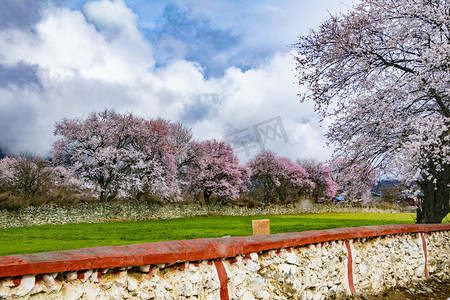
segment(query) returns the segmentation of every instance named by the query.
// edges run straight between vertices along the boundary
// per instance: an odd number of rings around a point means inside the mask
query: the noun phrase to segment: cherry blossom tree
[[[53,158],[55,163],[64,165],[73,169],[76,174],[95,183],[100,200],[105,201],[112,199],[120,193],[125,196],[131,194],[138,199],[145,193],[153,193],[164,197],[174,192],[175,188],[176,155],[178,150],[170,143],[169,138],[176,139],[177,134],[170,135],[170,130],[173,126],[178,129],[179,125],[171,126],[170,122],[161,119],[149,121],[131,114],[120,114],[113,111],[105,111],[91,114],[85,119],[66,119],[56,124],[55,135],[61,136],[54,144]]]
[[[222,141],[211,140],[200,142],[195,149],[196,156],[187,166],[185,171],[187,183],[187,188],[189,192],[202,193],[205,200],[208,204],[212,195],[218,196],[222,203],[228,198],[235,199],[239,197],[241,191],[246,191],[246,184],[249,180],[249,171],[247,167],[239,165],[239,161],[237,157],[233,152],[233,148]]]
[[[329,166],[323,163],[312,160],[302,159],[304,160],[298,160],[297,163],[304,168],[309,175],[309,179],[314,183],[314,188],[310,191],[309,196],[317,200],[322,197],[331,198],[335,197],[337,192],[338,187],[337,183],[333,180],[333,176],[331,170]]]
[[[298,196],[301,196],[302,192],[310,193],[315,188],[315,184],[310,178],[310,174],[300,165],[292,162],[290,158],[284,157],[278,157],[278,161],[282,171],[281,173],[280,184],[276,189],[277,194],[278,198],[281,202],[291,202],[296,200]]]
[[[343,158],[334,158],[331,162],[332,173],[338,185],[341,195],[350,199],[363,199],[364,202],[368,202],[371,198],[371,191],[376,184],[377,180],[377,173],[370,163],[362,161],[355,161]]]
[[[261,186],[263,190],[263,197],[265,202],[270,202],[278,199],[283,202],[286,201],[291,201],[304,190],[310,191],[315,185],[309,178],[308,172],[301,166],[292,162],[289,158],[283,157],[279,157],[274,153],[270,151],[263,151],[250,160],[248,163],[251,173],[251,178],[254,190]]]
[[[62,165],[58,165],[51,168],[51,186],[53,190],[60,189],[72,194],[84,194],[88,193],[94,189],[94,186],[90,182],[85,180],[77,175],[71,168],[67,168]]]
[[[102,112],[90,114],[88,118],[84,120],[78,119],[64,119],[60,122],[56,123],[54,134],[61,137],[54,143],[53,160],[57,163],[72,167],[76,173],[83,177],[96,183],[100,200],[105,201],[112,199],[118,195],[121,183],[124,181],[124,176],[130,167],[130,153],[135,151],[133,146],[138,143],[138,138],[135,133],[140,131],[139,126],[143,121],[131,115],[121,115],[112,111],[106,110]]]
[[[276,188],[281,185],[281,179],[284,175],[284,168],[279,162],[277,158],[276,154],[270,151],[263,151],[250,160],[247,164],[250,169],[251,174],[252,188],[254,189],[262,185],[264,201],[269,202],[273,199],[276,192]]]
[[[192,133],[191,129],[178,122],[174,123],[160,118],[146,122],[146,131],[149,132],[148,139],[144,144],[149,151],[146,151],[151,159],[159,164],[160,168],[152,168],[159,171],[151,176],[154,178],[163,178],[164,182],[165,188],[161,185],[159,189],[161,195],[167,196],[172,193],[178,191],[179,183],[179,172],[182,167],[190,162],[192,158],[188,155],[191,145]]]
[[[147,152],[137,151],[136,150],[128,152],[127,162],[128,166],[121,175],[122,180],[121,185],[121,190],[125,196],[131,196],[140,201],[144,195],[149,194],[158,196],[162,198],[167,198],[175,192],[175,184],[173,176],[164,168],[164,165],[153,157],[149,156]]]
[[[15,160],[16,159],[5,156],[7,157],[0,159],[0,192],[5,192],[9,190],[13,186],[16,179],[14,168]]]
[[[347,13],[330,17],[319,28],[300,38],[295,46],[297,50],[296,61],[300,85],[306,84],[309,90],[303,99],[315,101],[317,111],[325,118],[329,117],[333,122],[328,133],[329,141],[337,146],[335,156],[357,161],[367,161],[375,167],[382,169],[394,167],[402,171],[402,178],[406,181],[416,181],[425,196],[417,215],[417,223],[438,223],[449,213],[450,185],[450,58],[450,2],[442,0],[362,0]]]

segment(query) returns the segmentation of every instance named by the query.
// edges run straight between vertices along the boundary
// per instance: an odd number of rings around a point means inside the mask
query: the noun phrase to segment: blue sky
[[[323,138],[329,120],[320,123],[311,103],[300,104],[298,96],[306,88],[296,85],[292,46],[301,35],[316,27],[329,15],[344,12],[352,5],[352,1],[327,0],[319,1],[290,0],[272,1],[234,1],[214,0],[186,1],[102,0],[98,1],[62,0],[43,1],[27,0],[3,0],[0,4],[0,147],[13,155],[25,151],[43,155],[48,154],[55,139],[52,133],[55,122],[64,118],[86,117],[90,112],[107,108],[151,118],[160,116],[175,121],[181,121],[192,128],[196,139],[223,139],[238,131],[251,135],[252,156],[261,148],[255,137],[255,124],[264,124],[269,120],[280,120],[281,124],[273,123],[272,128],[282,125],[289,141],[276,134],[264,147],[292,158],[316,158],[325,161],[331,153]],[[239,151],[239,158],[244,161],[250,157],[245,151]]]

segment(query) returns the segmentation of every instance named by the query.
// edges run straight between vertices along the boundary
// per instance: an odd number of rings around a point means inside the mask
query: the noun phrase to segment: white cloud
[[[113,33],[116,31],[124,31],[129,34],[136,32],[138,17],[130,8],[128,8],[123,0],[103,0],[95,2],[86,2],[82,9],[88,20],[95,24],[100,29],[109,31]]]
[[[234,130],[241,130],[254,125],[276,117],[280,115],[290,142],[286,143],[281,137],[267,144],[268,149],[293,158],[315,158],[327,160],[332,151],[325,147],[325,136],[326,128],[320,126],[318,118],[311,103],[300,103],[297,94],[301,93],[301,89],[295,82],[294,62],[290,53],[281,54],[277,53],[265,64],[256,69],[249,70],[244,72],[234,68],[227,70],[224,77],[211,82],[211,85],[215,86],[221,100],[216,109],[216,114],[213,120],[209,119],[194,125],[194,131],[199,135],[204,135],[210,138],[220,138]],[[240,153],[240,160],[247,160],[245,153]],[[259,146],[253,149],[252,153],[258,150]]]
[[[88,21],[80,11],[57,8],[48,9],[42,21],[37,24],[35,33],[8,30],[0,32],[0,63],[15,64],[21,61],[39,66],[42,89],[28,88],[21,90],[0,89],[0,138],[0,146],[7,145],[12,152],[28,151],[46,155],[51,149],[53,127],[55,122],[63,118],[86,117],[90,112],[110,108],[121,112],[130,111],[145,117],[164,117],[175,121],[185,118],[187,114],[192,114],[191,125],[197,139],[221,138],[234,129],[243,129],[280,115],[290,142],[279,139],[267,145],[268,149],[293,158],[304,158],[315,157],[323,160],[328,158],[331,150],[323,149],[325,128],[319,126],[311,103],[300,104],[297,95],[301,90],[296,83],[292,55],[288,53],[276,53],[257,68],[244,72],[235,68],[229,68],[221,78],[205,79],[202,67],[198,63],[178,60],[162,68],[155,69],[151,45],[141,35],[136,27],[137,22],[136,15],[120,0],[112,2],[104,0],[97,2],[88,2],[83,9]],[[104,28],[117,28],[119,34],[113,35]],[[101,27],[99,32],[89,21]],[[248,158],[241,153],[241,160]]]
[[[0,32],[0,56],[4,62],[13,64],[19,61],[25,61],[31,64],[37,64],[46,71],[50,81],[61,79],[79,74],[85,78],[96,79],[119,83],[131,83],[138,80],[136,74],[145,72],[154,65],[151,47],[141,36],[129,37],[118,36],[110,40],[99,32],[91,25],[87,23],[80,11],[71,11],[67,9],[52,9],[47,12],[45,17],[36,27],[36,35],[29,32],[24,32],[17,30],[12,30]]]

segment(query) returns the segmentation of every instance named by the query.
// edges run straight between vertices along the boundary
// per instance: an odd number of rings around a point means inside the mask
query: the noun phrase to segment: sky
[[[345,13],[354,3],[350,0],[281,0],[277,1],[261,0],[184,0],[176,1],[148,0],[109,0],[91,1],[69,0],[0,0],[0,150],[11,155],[17,155],[24,152],[47,156],[51,153],[52,143],[58,138],[53,135],[55,123],[65,118],[86,118],[90,113],[110,109],[123,113],[130,113],[147,118],[161,117],[173,121],[179,121],[191,128],[196,140],[214,139],[226,141],[232,145],[240,160],[244,162],[262,150],[270,150],[293,159],[315,159],[324,161],[330,158],[332,149],[326,145],[325,134],[330,120],[321,121],[312,103],[300,103],[299,95],[307,89],[297,84],[294,59],[295,51],[293,45],[300,36],[319,26],[330,14]]]

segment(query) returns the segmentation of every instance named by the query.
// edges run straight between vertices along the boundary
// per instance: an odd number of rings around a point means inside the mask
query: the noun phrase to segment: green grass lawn
[[[21,254],[74,249],[98,246],[134,244],[153,242],[157,241],[221,237],[226,235],[235,236],[252,235],[252,219],[270,219],[271,234],[280,233],[346,227],[406,223],[414,223],[415,214],[403,213],[324,213],[322,214],[280,215],[260,216],[219,216],[128,222],[117,222],[86,224],[46,225],[40,226],[0,229],[0,255]],[[443,222],[450,222],[450,214]]]

